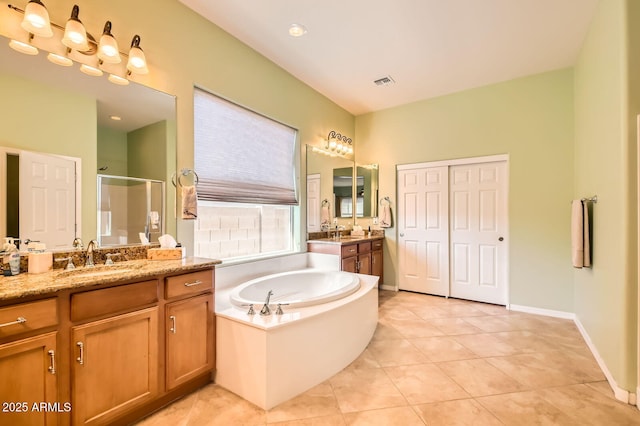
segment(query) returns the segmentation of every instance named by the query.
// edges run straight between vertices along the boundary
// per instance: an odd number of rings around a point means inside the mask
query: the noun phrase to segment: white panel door
[[[506,305],[507,261],[507,246],[504,242],[507,229],[507,180],[505,162],[487,163],[451,166],[449,179],[450,199],[450,265],[451,281],[450,296],[459,298]]]
[[[440,167],[403,170],[398,171],[398,177],[399,285],[400,289],[445,296],[449,295],[448,240],[448,167]]]
[[[76,214],[75,197],[75,162],[64,158],[23,151],[20,154],[19,188],[20,198],[20,237],[23,241],[27,239],[45,242],[48,248],[65,247],[70,246],[75,236]]]
[[[312,174],[307,176],[307,232],[317,232],[321,231],[321,208],[320,199],[321,195],[320,174]]]

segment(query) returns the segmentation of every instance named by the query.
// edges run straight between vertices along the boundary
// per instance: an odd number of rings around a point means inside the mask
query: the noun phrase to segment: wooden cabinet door
[[[54,332],[1,345],[0,346],[0,399],[3,405],[0,414],[0,423],[8,425],[57,425],[57,412],[71,409],[69,404],[58,401],[55,358],[57,354],[56,349],[56,333]]]
[[[383,274],[383,254],[382,250],[376,250],[371,253],[371,275],[377,276],[382,278]]]
[[[343,271],[357,273],[357,256],[352,256],[354,257],[343,258],[341,262],[341,270]]]
[[[166,337],[167,389],[169,390],[193,378],[214,368],[214,318],[213,295],[210,293],[171,303],[166,305],[165,317]]]
[[[371,253],[366,253],[368,254],[363,254],[358,256],[358,273],[370,275],[371,273]]]
[[[78,326],[72,328],[73,359],[72,402],[73,408],[72,412],[74,425],[105,424],[129,409],[149,401],[155,397],[158,392],[158,307],[149,308]]]

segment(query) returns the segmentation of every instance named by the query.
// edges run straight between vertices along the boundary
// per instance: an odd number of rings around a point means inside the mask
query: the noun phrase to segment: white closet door
[[[19,190],[20,194],[20,238],[41,241],[47,243],[47,248],[66,247],[70,246],[75,236],[76,215],[75,200],[75,162],[64,158],[23,151],[20,154]]]
[[[398,171],[398,178],[399,280],[399,289],[445,296],[449,295],[448,238],[448,167],[423,168]]]
[[[471,300],[500,304],[506,304],[507,263],[507,246],[504,242],[507,229],[507,199],[506,162],[495,162],[490,163],[450,166],[450,250],[451,296]]]
[[[307,176],[307,232],[317,232],[321,231],[321,208],[320,199],[321,195],[320,178],[320,174],[312,174]]]

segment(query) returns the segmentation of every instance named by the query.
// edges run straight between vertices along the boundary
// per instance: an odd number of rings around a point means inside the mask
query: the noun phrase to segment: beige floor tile
[[[390,325],[383,321],[379,321],[373,336],[373,340],[384,340],[403,339],[404,337],[394,328]]]
[[[268,425],[287,426],[342,426],[346,425],[343,415],[339,413],[339,415],[326,416],[307,419],[295,420],[283,422],[267,423]]]
[[[262,425],[266,423],[266,414],[264,410],[256,406],[234,394],[216,385],[210,385],[198,391],[196,401],[189,417],[188,426],[200,426],[219,425],[223,426],[234,425]]]
[[[423,306],[417,307],[412,309],[412,312],[422,319],[427,320],[434,318],[446,318],[450,317],[449,312],[445,309],[440,306],[435,305],[431,306],[425,305],[427,306]]]
[[[433,402],[469,398],[469,394],[461,387],[444,373],[434,364],[421,364],[421,365],[390,367],[385,370],[393,382],[410,404],[423,404]]]
[[[520,391],[527,388],[516,380],[505,374],[493,366],[483,359],[476,359],[472,360],[453,361],[434,364],[457,383],[472,396],[478,396],[499,394],[503,393]]]
[[[517,326],[508,322],[508,315],[484,315],[486,316],[466,317],[464,319],[471,324],[486,332],[494,332],[511,331],[518,330]]]
[[[446,335],[452,335],[475,334],[482,333],[483,331],[461,318],[434,318],[426,320],[427,323],[435,327]]]
[[[527,330],[519,330],[515,331],[510,331],[493,333],[495,336],[522,352],[526,353],[531,352],[553,351],[558,350],[558,346],[544,338],[539,337],[535,332]]]
[[[480,357],[487,357],[504,356],[517,354],[522,352],[522,350],[506,341],[501,339],[494,333],[480,333],[482,334],[468,335],[458,335],[454,337],[455,340]]]
[[[439,336],[433,337],[410,339],[408,340],[420,351],[427,356],[430,361],[437,362],[458,360],[469,359],[473,359],[478,357],[478,355],[468,349],[453,338],[449,336]]]
[[[489,304],[485,303],[476,303],[475,308],[488,315],[507,315],[511,313],[507,310],[505,306]]]
[[[381,367],[390,366],[406,365],[427,363],[431,361],[421,352],[411,344],[409,340],[403,339],[404,340],[380,341],[373,341],[369,344],[368,349],[370,353]]]
[[[594,382],[586,383],[584,384],[588,386],[593,389],[610,398],[615,399],[615,396],[610,384],[605,380],[601,381]]]
[[[348,366],[345,368],[350,369],[355,369],[376,368],[380,368],[380,365],[372,353],[369,349],[365,349],[361,355]]]
[[[374,409],[395,407],[407,405],[407,401],[402,395],[383,369],[363,369],[359,370],[349,369],[339,373],[330,379],[330,382],[342,413],[346,413]]]
[[[419,320],[420,318],[415,314],[411,311],[405,308],[397,306],[385,306],[379,308],[378,314],[379,318],[387,320]]]
[[[558,408],[581,425],[640,425],[640,411],[634,407],[606,396],[596,390],[585,385],[568,386],[539,390],[537,393],[551,404]]]
[[[423,426],[424,424],[414,410],[410,407],[398,407],[392,408],[382,409],[345,414],[344,417],[347,425],[352,426],[415,426]]]
[[[329,382],[325,382],[292,399],[281,404],[273,408],[267,412],[267,422],[280,422],[332,415],[341,414],[332,388]]]
[[[385,322],[390,325],[406,338],[437,336],[444,335],[444,333],[434,326],[429,324],[425,320],[417,318],[419,319],[405,319],[401,320],[397,319],[389,319]]]
[[[580,424],[532,390],[527,392],[514,393],[476,398],[477,401],[506,425],[521,426],[521,425],[578,426]]]
[[[167,425],[186,426],[188,422],[190,413],[198,397],[198,393],[194,392],[169,405],[162,410],[144,419],[137,424],[140,426],[163,426]]]
[[[502,424],[496,417],[474,400],[470,399],[450,401],[415,406],[414,408],[427,425],[432,426],[465,426],[469,425],[480,426],[500,426]]]

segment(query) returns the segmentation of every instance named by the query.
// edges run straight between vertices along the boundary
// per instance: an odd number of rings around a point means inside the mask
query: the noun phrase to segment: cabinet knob
[[[505,239],[503,237],[499,237],[498,239],[499,241],[503,241]]]
[[[76,345],[78,346],[79,350],[79,355],[76,359],[79,364],[82,365],[84,364],[84,346],[82,342],[77,342]]]
[[[56,373],[55,362],[55,353],[53,350],[49,350],[48,353],[48,354],[50,357],[50,366],[48,367],[48,371],[53,375],[57,374]]]
[[[171,321],[172,325],[170,329],[170,330],[174,335],[177,331],[176,320],[176,317],[174,316],[170,316],[169,318]]]

